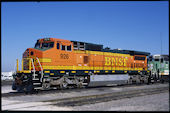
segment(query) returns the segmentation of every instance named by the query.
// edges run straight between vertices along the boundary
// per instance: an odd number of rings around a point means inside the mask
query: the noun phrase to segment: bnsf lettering
[[[60,58],[63,59],[69,59],[69,55],[67,54],[60,54]]]
[[[122,59],[124,58],[115,57],[117,58],[111,57],[105,57],[105,65],[108,66],[110,65],[115,66],[127,66],[127,60],[129,59],[126,58]]]

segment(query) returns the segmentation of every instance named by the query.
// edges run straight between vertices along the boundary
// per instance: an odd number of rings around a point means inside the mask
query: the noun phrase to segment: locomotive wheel
[[[128,84],[132,84],[133,82],[132,83],[132,79],[131,77],[128,81]]]
[[[148,84],[148,78],[144,78],[144,83],[147,84]]]
[[[24,92],[24,86],[22,85],[18,85],[16,90],[18,91],[16,92]]]
[[[82,83],[78,83],[77,86],[77,88],[82,88],[83,87]]]
[[[68,83],[66,82],[64,82],[60,84],[60,88],[58,89],[66,89],[68,85]]]
[[[141,80],[139,79],[137,79],[136,82],[136,84],[141,84]]]
[[[50,89],[50,83],[43,83],[42,87],[43,87],[44,90],[46,90]]]
[[[12,88],[12,90],[16,90],[17,88],[15,81],[13,81]]]
[[[28,84],[30,85],[26,86],[26,93],[31,93],[35,90],[34,89],[32,84]]]

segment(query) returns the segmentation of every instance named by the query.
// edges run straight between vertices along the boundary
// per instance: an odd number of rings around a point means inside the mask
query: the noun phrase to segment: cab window
[[[135,60],[145,60],[145,57],[143,57],[135,56]]]
[[[71,45],[69,46],[67,46],[67,51],[71,51]]]
[[[57,43],[57,49],[60,49],[60,45],[61,44]]]
[[[61,46],[61,50],[70,51],[72,50],[71,44],[70,46],[62,45]]]
[[[34,48],[40,48],[40,43],[36,43]]]
[[[52,43],[49,43],[49,48],[53,48],[54,44],[54,42],[50,42]]]
[[[47,43],[42,43],[42,48],[47,48],[49,44]]]
[[[62,45],[62,46],[61,50],[65,50],[65,45]]]
[[[53,48],[54,44],[54,42],[49,42],[51,43],[42,43],[42,47],[40,48]]]

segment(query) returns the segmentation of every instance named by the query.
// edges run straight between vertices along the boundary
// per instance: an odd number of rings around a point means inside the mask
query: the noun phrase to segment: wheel
[[[50,88],[50,83],[43,83],[42,87],[43,87],[44,90],[49,90]]]
[[[131,77],[128,81],[128,84],[132,84],[132,79]]]
[[[141,84],[141,80],[140,79],[136,79],[136,84]]]
[[[15,81],[13,81],[12,86],[12,90],[16,90],[17,88],[17,87],[15,83]]]
[[[34,91],[34,88],[32,84],[28,84],[30,85],[27,85],[26,90],[26,92],[31,93]]]
[[[78,83],[77,86],[77,88],[82,88],[83,87],[82,83]]]
[[[68,83],[66,82],[64,82],[60,84],[60,89],[66,89],[68,85]]]
[[[22,85],[18,85],[16,90],[18,91],[16,92],[24,92],[24,86]]]
[[[148,78],[144,78],[144,84],[148,84]]]

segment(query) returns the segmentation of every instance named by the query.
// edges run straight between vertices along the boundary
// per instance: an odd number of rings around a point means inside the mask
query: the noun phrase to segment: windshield
[[[54,44],[54,42],[49,42],[51,43],[42,43],[41,49],[42,47],[42,49],[45,48],[53,48]]]
[[[40,48],[40,43],[36,43],[34,48]]]
[[[50,43],[44,42],[42,44],[39,42],[36,43],[34,48],[37,49],[42,50],[46,50],[54,47],[54,42],[48,42]]]

